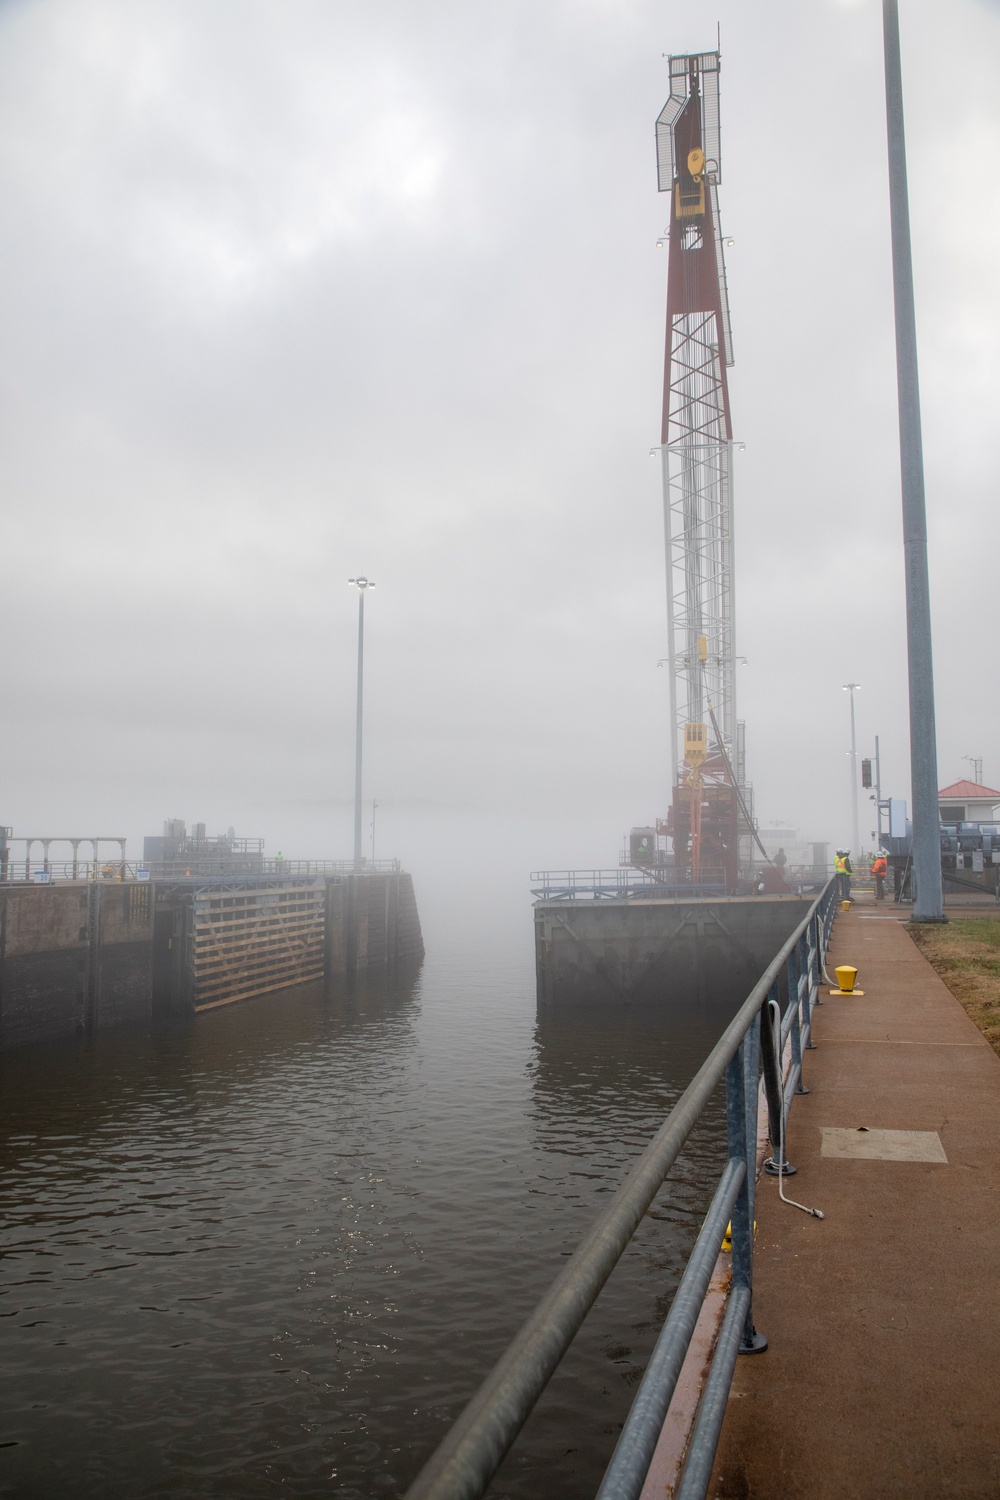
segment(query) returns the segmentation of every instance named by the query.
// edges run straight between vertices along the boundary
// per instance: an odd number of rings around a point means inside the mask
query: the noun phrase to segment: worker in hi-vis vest
[[[848,850],[837,849],[835,859],[835,872],[838,884],[838,892],[841,900],[850,900],[850,888],[852,869]]]
[[[881,850],[871,864],[871,872],[875,879],[876,901],[885,901],[885,879],[887,872],[887,860]]]

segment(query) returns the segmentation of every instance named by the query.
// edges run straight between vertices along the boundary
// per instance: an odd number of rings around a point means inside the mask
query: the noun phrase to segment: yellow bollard
[[[731,1253],[732,1249],[732,1226],[730,1221],[727,1225],[721,1245],[721,1251],[724,1253]],[[753,1230],[753,1239],[756,1240],[757,1230],[757,1221],[754,1219]]]
[[[830,991],[830,995],[846,995],[863,997],[863,992],[856,988],[858,971],[856,967],[849,965],[843,965],[835,967],[835,973],[839,987]]]

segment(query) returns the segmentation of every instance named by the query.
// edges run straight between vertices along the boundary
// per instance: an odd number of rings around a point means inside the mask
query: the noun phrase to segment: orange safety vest
[[[887,869],[887,862],[884,857],[880,857],[873,862],[872,869],[872,873],[877,877],[886,875]]]

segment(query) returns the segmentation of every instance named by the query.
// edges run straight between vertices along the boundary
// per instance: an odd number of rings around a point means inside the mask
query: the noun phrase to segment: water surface
[[[431,951],[420,973],[397,982],[330,991],[312,985],[170,1025],[11,1053],[1,1060],[4,1229],[0,1287],[5,1367],[0,1456],[0,1495],[21,1497],[400,1496],[689,1079],[720,1029],[720,1016],[614,1011],[536,1015],[529,917],[520,944],[488,930]],[[712,1189],[721,1156],[721,1102],[717,1100],[490,1491],[526,1500],[593,1495]]]

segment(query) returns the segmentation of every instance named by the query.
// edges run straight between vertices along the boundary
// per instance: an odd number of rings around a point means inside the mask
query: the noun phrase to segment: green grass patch
[[[1000,917],[960,918],[945,924],[912,925],[907,928],[913,940],[996,1052],[1000,1055]]]
[[[957,934],[963,938],[986,944],[1000,951],[1000,916],[994,917],[955,919],[947,924],[949,931]]]

